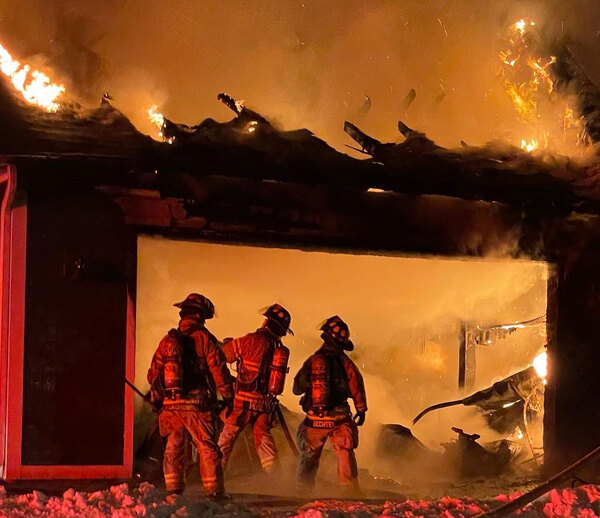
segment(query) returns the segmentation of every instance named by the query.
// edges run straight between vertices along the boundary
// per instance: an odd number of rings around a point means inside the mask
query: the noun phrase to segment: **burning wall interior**
[[[352,355],[365,375],[370,409],[358,452],[360,464],[376,473],[383,471],[374,455],[377,448],[379,428],[382,423],[399,423],[409,427],[412,418],[427,405],[468,395],[457,388],[458,338],[461,319],[484,324],[525,320],[545,313],[547,265],[537,262],[452,260],[345,254],[176,241],[140,236],[138,265],[136,379],[139,386],[146,388],[145,374],[156,345],[165,332],[177,322],[177,311],[171,304],[185,293],[196,290],[208,295],[216,305],[218,317],[208,323],[218,338],[241,335],[256,328],[263,321],[257,310],[274,301],[280,302],[291,311],[295,336],[285,339],[292,351],[290,377],[295,374],[304,360],[319,344],[318,324],[332,314],[339,314],[349,322],[356,350]],[[530,365],[544,345],[545,326],[538,326],[515,332],[494,344],[477,348],[478,369],[473,390],[481,389]],[[462,407],[431,414],[414,428],[415,435],[434,450],[440,450],[439,443],[456,437],[450,427],[459,426],[469,433],[480,433],[486,441],[502,437],[487,426],[480,412],[471,407]],[[295,413],[300,410],[289,380],[281,402]],[[145,422],[143,403],[137,401],[137,424]],[[142,437],[145,430],[142,424],[137,431]],[[536,446],[540,446],[541,435],[537,435]]]

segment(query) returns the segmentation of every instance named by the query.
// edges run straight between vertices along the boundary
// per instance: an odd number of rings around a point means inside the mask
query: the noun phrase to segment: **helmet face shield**
[[[279,304],[276,303],[272,305],[267,307],[260,310],[260,313],[273,323],[279,328],[281,329],[281,336],[283,336],[287,333],[288,334],[294,335],[293,331],[289,328],[291,321],[291,316],[289,312]]]
[[[351,351],[354,349],[354,345],[350,338],[350,333],[348,325],[338,316],[336,315],[327,319],[321,324],[320,329],[324,334],[328,336],[341,346],[345,351]]]
[[[215,315],[215,308],[212,302],[206,297],[197,293],[190,293],[185,300],[173,304],[176,308],[196,310],[206,319],[212,319]]]

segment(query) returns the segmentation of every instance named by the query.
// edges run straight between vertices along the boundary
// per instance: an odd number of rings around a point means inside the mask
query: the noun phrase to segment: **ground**
[[[124,483],[103,490],[91,491],[76,491],[70,487],[62,495],[50,496],[36,490],[20,494],[8,493],[4,487],[0,488],[0,518],[27,518],[31,517],[52,518],[73,517],[100,518],[104,517],[123,518],[146,516],[160,518],[183,516],[209,518],[232,516],[239,518],[283,517],[318,518],[367,518],[371,517],[426,518],[440,517],[447,518],[463,518],[474,517],[515,497],[520,493],[501,495],[492,499],[482,500],[469,497],[458,498],[444,497],[435,500],[397,499],[362,499],[348,498],[343,500],[329,499],[320,500],[236,494],[233,499],[224,503],[217,503],[204,499],[195,490],[190,490],[183,496],[169,496],[149,483],[144,482],[133,488]],[[584,485],[579,487],[554,490],[532,503],[520,516],[527,518],[541,517],[552,518],[589,518],[600,517],[600,486]]]

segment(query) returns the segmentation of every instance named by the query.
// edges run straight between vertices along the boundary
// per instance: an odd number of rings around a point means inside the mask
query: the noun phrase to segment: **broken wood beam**
[[[577,461],[532,490],[520,496],[514,500],[488,512],[479,515],[480,518],[503,518],[514,512],[523,508],[530,503],[556,487],[563,482],[569,479],[577,469],[600,455],[600,446],[599,446]]]
[[[224,104],[238,115],[240,114],[243,109],[243,104],[237,102],[230,96],[226,93],[218,93],[217,99]]]
[[[381,142],[368,135],[362,131],[356,126],[350,122],[346,121],[344,124],[344,131],[360,145],[363,151],[372,156],[375,155],[377,148],[382,145]]]
[[[398,120],[398,128],[401,134],[406,138],[407,138],[412,134],[414,133],[414,130],[410,128],[400,120]]]
[[[414,101],[416,97],[416,91],[413,87],[411,89],[405,97],[402,103],[402,108],[406,111]]]

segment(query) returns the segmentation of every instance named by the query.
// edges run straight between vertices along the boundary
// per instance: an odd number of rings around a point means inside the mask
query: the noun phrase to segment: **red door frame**
[[[0,165],[0,184],[7,181],[0,215],[0,258],[2,262],[0,287],[2,309],[1,314],[2,320],[0,342],[0,382],[0,415],[0,444],[2,448],[0,452],[1,477],[8,481],[20,479],[78,479],[101,478],[129,478],[132,474],[133,452],[133,395],[131,391],[124,391],[124,440],[123,461],[122,465],[22,465],[21,457],[22,447],[22,434],[23,380],[26,270],[27,206],[25,199],[19,204],[14,204],[17,187],[17,169],[11,165]],[[126,377],[133,379],[135,372],[135,315],[134,302],[128,294],[127,302]]]

